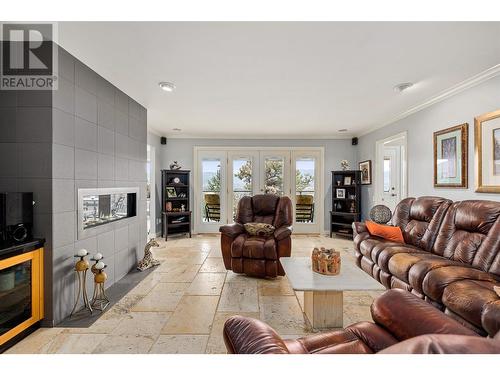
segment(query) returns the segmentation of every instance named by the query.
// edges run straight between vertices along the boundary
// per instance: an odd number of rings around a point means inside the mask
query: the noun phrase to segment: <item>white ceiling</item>
[[[148,127],[160,134],[180,137],[337,138],[363,134],[386,123],[455,85],[500,63],[500,22],[469,23],[303,22],[233,22],[227,23],[183,22],[61,22],[59,26],[59,42],[66,49],[148,109]],[[416,83],[414,87],[400,95],[393,91],[393,85],[408,81]],[[158,88],[159,81],[173,81],[178,88],[172,93],[166,93]],[[349,133],[337,133],[340,128],[347,128]],[[182,133],[174,132],[171,128],[182,128]]]

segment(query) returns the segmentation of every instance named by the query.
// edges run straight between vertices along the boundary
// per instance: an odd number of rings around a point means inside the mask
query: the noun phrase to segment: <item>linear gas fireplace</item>
[[[138,188],[100,188],[96,189],[78,189],[78,238],[81,239],[95,234],[98,227],[104,226],[120,220],[128,219],[137,215],[137,200]]]

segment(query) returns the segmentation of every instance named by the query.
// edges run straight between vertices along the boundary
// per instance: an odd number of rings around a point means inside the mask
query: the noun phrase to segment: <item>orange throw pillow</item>
[[[388,240],[401,243],[405,243],[402,233],[401,229],[399,227],[379,224],[372,221],[366,221],[365,223],[369,233],[375,236],[381,237]]]

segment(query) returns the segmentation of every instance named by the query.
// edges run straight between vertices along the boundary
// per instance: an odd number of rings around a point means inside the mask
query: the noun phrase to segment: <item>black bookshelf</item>
[[[357,170],[348,170],[346,171],[332,171],[332,209],[330,212],[330,238],[333,234],[351,238],[353,237],[352,223],[361,220],[361,171]]]
[[[161,170],[162,197],[162,236],[167,240],[169,235],[178,234],[188,234],[191,238],[191,225],[192,213],[190,209],[190,170]]]

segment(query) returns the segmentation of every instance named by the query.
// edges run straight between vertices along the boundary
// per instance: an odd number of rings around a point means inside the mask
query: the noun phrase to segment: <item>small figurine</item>
[[[341,167],[343,171],[349,170],[350,168],[349,169],[349,164],[347,160],[342,160],[341,163]]]
[[[143,271],[149,268],[159,265],[160,263],[158,260],[154,259],[153,255],[151,251],[151,247],[159,247],[159,245],[156,241],[155,239],[151,239],[146,245],[144,251],[144,257],[138,264],[137,268],[139,271]]]
[[[355,202],[351,202],[350,211],[351,213],[355,213],[356,211]]]
[[[183,204],[181,204],[181,212],[184,212],[185,210],[185,205]]]
[[[181,168],[181,166],[177,163],[179,162],[175,161],[174,162],[170,164],[170,170],[180,170]]]

